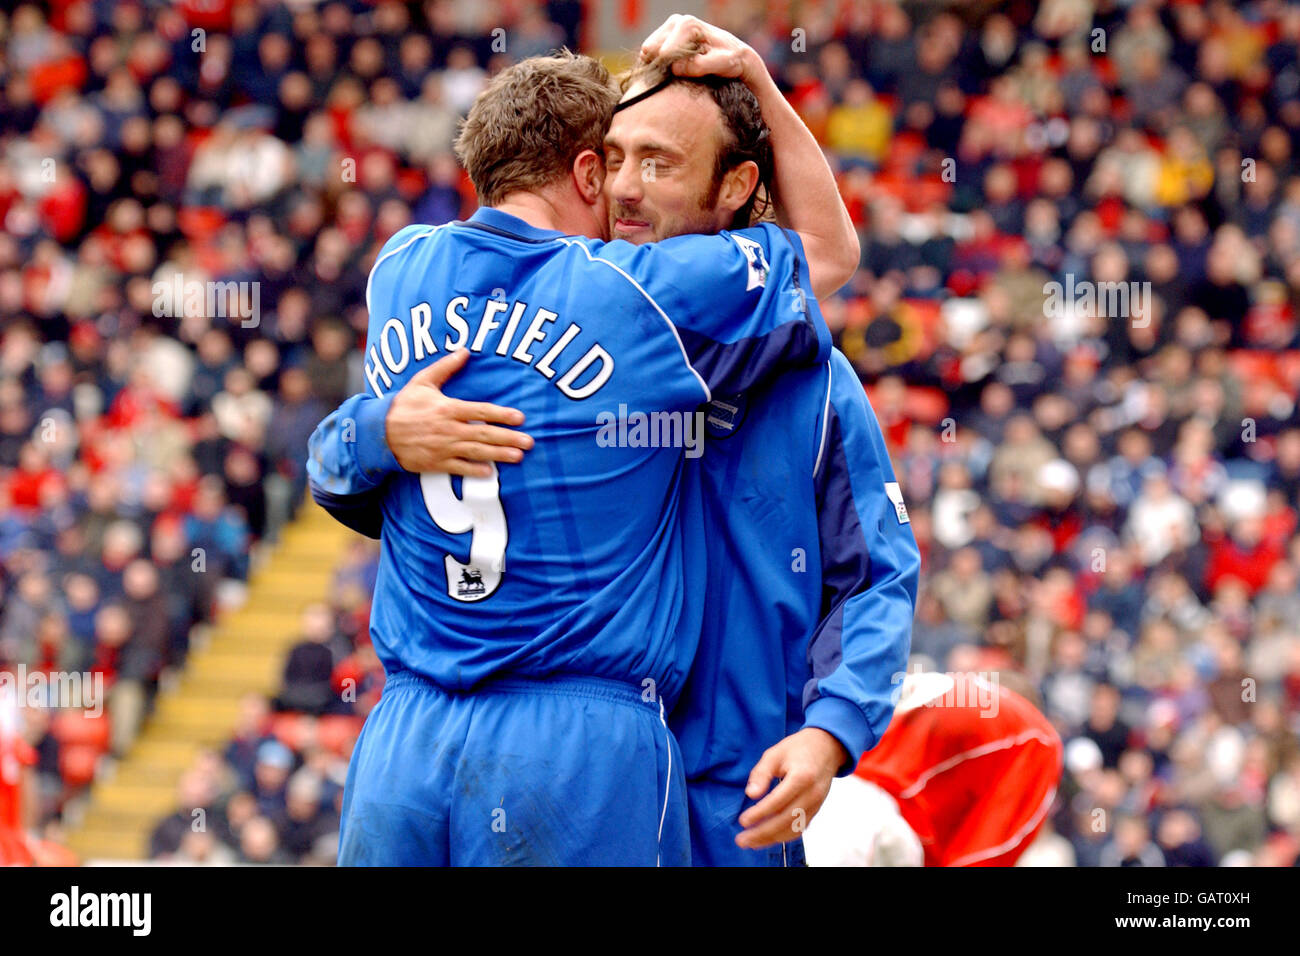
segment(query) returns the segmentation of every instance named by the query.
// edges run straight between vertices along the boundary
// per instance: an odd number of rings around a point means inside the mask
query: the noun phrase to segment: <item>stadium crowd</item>
[[[1292,864],[1300,853],[1300,415],[1294,403],[1300,381],[1300,6],[1268,0],[1241,3],[1065,0],[980,5],[981,18],[876,0],[713,4],[707,14],[757,47],[833,160],[864,247],[858,276],[822,308],[885,428],[925,564],[912,650],[935,669],[1023,672],[1068,746],[1061,794],[1031,860],[1066,865]],[[361,385],[365,279],[377,248],[402,225],[466,216],[475,198],[450,149],[457,121],[496,68],[582,39],[578,0],[453,0],[297,3],[50,0],[0,17],[0,665],[95,670],[106,675],[108,732],[85,756],[85,731],[59,729],[75,716],[33,710],[27,725],[40,754],[41,820],[53,821],[94,772],[95,752],[127,748],[161,678],[183,663],[191,631],[237,598],[257,543],[270,540],[303,498],[306,437],[322,415]],[[248,700],[238,737],[184,774],[177,814],[158,824],[150,852],[168,859],[328,862],[350,738],[383,682],[365,633],[375,550],[361,543],[340,570],[333,606],[308,609],[277,700]],[[216,822],[200,835],[187,825],[197,807]],[[344,677],[359,679],[360,696],[340,703]]]

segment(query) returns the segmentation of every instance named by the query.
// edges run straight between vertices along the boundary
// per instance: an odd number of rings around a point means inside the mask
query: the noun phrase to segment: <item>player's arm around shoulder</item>
[[[672,322],[722,341],[731,341],[779,323],[820,319],[820,311],[810,312],[804,306],[806,299],[814,299],[802,242],[797,234],[769,222],[739,230],[724,230],[715,234],[683,234],[639,245],[619,240],[604,242],[590,239],[587,243],[595,256],[608,262],[652,299]],[[821,357],[823,361],[829,353],[829,333]]]
[[[766,223],[756,228],[710,235],[684,235],[638,246],[618,241],[596,245],[595,257],[620,273],[650,305],[698,375],[717,393],[741,392],[770,380],[781,371],[823,363],[830,352],[830,333],[808,285],[808,271],[797,235]]]
[[[378,538],[382,527],[382,490],[389,476],[403,471],[415,473],[437,472],[468,476],[490,475],[493,462],[518,462],[534,442],[530,436],[512,429],[523,424],[523,412],[487,403],[459,400],[443,394],[442,387],[466,365],[470,353],[463,349],[452,352],[418,371],[401,389],[380,396],[364,393],[350,397],[318,425],[309,440],[308,475],[312,497],[340,522],[368,536]],[[384,299],[382,270],[400,269],[402,253],[418,239],[429,236],[436,227],[414,224],[396,232],[382,247],[371,270],[366,295],[371,324],[370,339],[376,338],[376,315],[371,304],[377,274]],[[367,353],[375,342],[367,341]]]
[[[396,394],[371,394],[367,392],[349,397],[317,426],[309,441],[308,475],[313,488],[331,495],[345,495],[369,491],[382,482],[388,474],[401,468],[385,440],[386,422]],[[433,227],[414,224],[402,228],[388,238],[377,252],[368,276],[365,295],[370,327],[366,344],[366,353],[377,346],[377,323],[383,323],[384,317],[377,316],[372,305],[378,275],[398,270],[401,264],[390,262],[417,238],[430,233]],[[379,277],[379,294],[383,295],[384,279]]]
[[[324,491],[338,496],[367,491],[379,485],[388,475],[400,471],[416,473],[434,472],[481,477],[490,475],[492,462],[517,463],[533,445],[532,437],[514,429],[524,423],[524,413],[514,408],[453,398],[442,392],[442,386],[468,363],[469,351],[459,348],[422,369],[399,390],[380,397],[364,394],[351,397],[319,424],[309,441],[308,478]]]
[[[317,425],[308,442],[307,474],[312,489],[328,495],[347,495],[367,492],[381,484],[388,474],[399,467],[383,440],[383,422],[392,398],[379,399],[367,394],[358,394],[348,398]]]
[[[859,263],[859,239],[821,146],[780,90],[757,51],[727,31],[689,15],[672,15],[644,41],[639,54],[643,61],[667,60],[676,75],[689,76],[713,75],[741,80],[755,96],[771,135],[775,194],[780,222],[798,233],[806,250],[810,291],[819,296],[831,295],[851,279]]]

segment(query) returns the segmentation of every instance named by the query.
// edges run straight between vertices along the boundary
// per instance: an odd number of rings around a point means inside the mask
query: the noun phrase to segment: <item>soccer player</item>
[[[35,763],[36,754],[21,736],[17,697],[11,684],[0,682],[0,866],[31,866],[35,861],[25,834],[22,810],[23,804],[24,769]]]
[[[20,699],[21,690],[11,681],[0,681],[0,866],[75,866],[80,863],[75,854],[60,844],[30,834],[25,828],[35,792],[32,768],[37,762],[37,752],[23,739]]]
[[[850,773],[857,755],[877,743],[893,715],[894,676],[906,666],[920,561],[881,431],[855,372],[844,356],[835,350],[828,365],[787,373],[768,386],[716,397],[709,408],[710,441],[696,468],[685,521],[699,532],[687,576],[704,589],[704,617],[699,647],[688,683],[670,721],[686,759],[693,863],[701,865],[797,865],[803,862],[800,832],[819,807],[835,776]],[[606,139],[612,236],[638,242],[711,227],[707,215],[683,216],[679,210],[711,207],[711,174],[747,157],[743,147],[764,142],[767,118],[776,144],[788,137],[783,125],[801,123],[771,79],[758,54],[732,35],[689,17],[677,17],[648,38],[640,54],[649,65],[635,74]],[[721,113],[702,137],[678,119],[691,99],[705,95],[698,84],[683,80],[708,69],[740,83],[709,88]],[[665,145],[699,153],[695,175],[640,177],[628,172],[656,160]],[[664,90],[634,103],[692,36],[710,55],[682,60]],[[774,158],[782,214],[792,199],[779,185],[783,155]],[[762,180],[772,158],[756,150]]]
[[[1033,841],[1051,808],[1062,771],[1062,743],[1049,721],[1022,695],[981,675],[926,672],[906,675],[894,719],[877,747],[863,755],[854,775],[835,781],[821,812],[804,833],[808,862],[815,866],[1011,866]]]
[[[773,226],[641,247],[572,237],[605,233],[600,147],[617,96],[595,60],[567,57],[531,59],[502,72],[475,103],[457,147],[485,206],[467,223],[404,229],[386,243],[370,275],[366,374],[374,395],[354,396],[322,423],[311,441],[312,492],[345,519],[359,497],[378,490],[382,505],[382,554],[370,630],[390,680],[364,727],[350,766],[341,833],[341,863],[683,863],[689,860],[681,758],[662,717],[680,690],[698,632],[683,584],[683,538],[676,514],[683,459],[680,447],[603,442],[609,415],[652,414],[692,427],[694,408],[713,393],[754,387],[783,367],[819,362],[830,345],[813,294],[838,288],[856,265],[856,242],[830,172],[810,136],[801,144],[800,182],[789,184],[805,203],[791,234]],[[455,387],[480,399],[483,421],[509,421],[497,403],[507,402],[526,415],[537,444],[525,460],[459,482],[398,453],[402,433],[427,427],[419,368],[455,349],[473,353]],[[723,188],[720,201],[740,207],[743,173]],[[354,508],[355,526],[373,528],[377,519]]]
[[[855,755],[877,742],[892,714],[893,677],[906,663],[919,557],[878,425],[848,360],[836,351],[829,365],[785,374],[773,386],[720,397],[709,406],[710,440],[702,459],[688,461],[684,521],[694,543],[687,551],[687,579],[702,591],[706,614],[692,675],[670,723],[682,742],[689,787],[693,863],[705,865],[792,865],[802,861],[799,829],[816,811],[834,775],[851,771]],[[605,139],[612,236],[639,243],[748,223],[759,190],[788,159],[782,147],[802,125],[776,89],[757,55],[728,34],[692,18],[676,17],[648,39],[642,54],[650,61],[635,73]],[[734,211],[717,203],[727,173],[748,165],[755,170],[743,205]],[[410,453],[449,447],[441,421],[426,434],[410,436]],[[666,73],[674,52],[692,46],[708,46],[710,56],[680,60],[677,66],[693,78]],[[775,775],[783,782],[755,808]],[[694,79],[710,69],[733,79]]]

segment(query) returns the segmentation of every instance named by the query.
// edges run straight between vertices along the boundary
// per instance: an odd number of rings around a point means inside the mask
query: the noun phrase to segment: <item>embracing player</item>
[[[878,741],[892,714],[893,677],[906,663],[919,557],[880,431],[852,367],[837,351],[828,365],[787,373],[770,386],[719,396],[708,408],[710,438],[703,458],[688,460],[682,520],[689,539],[686,580],[701,592],[704,614],[700,645],[686,688],[670,722],[682,744],[689,784],[693,863],[711,865],[781,865],[801,862],[800,825],[816,813],[834,775],[852,770],[852,758]],[[753,51],[728,34],[690,17],[674,17],[648,39],[605,140],[611,236],[637,243],[746,225],[756,204],[798,166],[786,145],[811,139]],[[509,430],[476,425],[478,444],[458,443],[455,419],[469,420],[485,410],[441,397],[429,381],[424,389],[429,405],[422,429],[389,429],[389,445],[437,470],[472,470],[466,458],[507,461],[528,443]],[[322,501],[333,510],[352,507],[355,524],[376,535],[382,517],[364,497],[351,503]],[[455,369],[444,359],[440,383]],[[680,56],[704,47],[708,56]],[[782,782],[764,798],[774,776]]]
[[[684,588],[682,531],[676,513],[683,461],[680,447],[610,447],[597,441],[604,414],[620,409],[687,416],[716,389],[729,393],[757,386],[779,369],[823,360],[830,343],[812,292],[836,289],[856,266],[856,241],[825,161],[810,139],[794,144],[801,175],[789,184],[802,203],[791,233],[772,226],[640,247],[571,237],[604,234],[606,219],[600,144],[617,96],[600,66],[585,57],[526,60],[495,78],[473,108],[457,147],[485,206],[469,222],[402,230],[385,245],[370,276],[367,375],[373,392],[350,399],[317,428],[308,465],[315,495],[355,526],[374,529],[377,519],[357,502],[380,500],[383,545],[370,632],[390,678],[353,752],[339,847],[341,863],[684,863],[690,859],[680,753],[661,719],[679,692],[694,649],[699,608]],[[455,349],[473,353],[455,387],[493,405],[477,406],[485,421],[510,421],[504,403],[526,415],[537,446],[522,462],[459,482],[401,454],[393,436],[427,426],[427,389],[410,385],[418,370]],[[467,426],[471,443],[487,426]]]
[[[701,639],[689,680],[670,721],[686,760],[693,862],[702,865],[795,865],[802,862],[800,831],[817,811],[834,777],[851,771],[856,756],[876,744],[890,722],[896,686],[891,680],[907,661],[920,558],[880,429],[855,372],[841,353],[834,351],[827,365],[787,373],[763,387],[716,397],[709,410],[710,436],[704,455],[692,463],[691,507],[683,514],[698,543],[688,551],[687,577],[705,590]],[[672,18],[641,47],[642,65],[634,72],[606,139],[612,237],[641,243],[689,231],[718,229],[710,178],[752,157],[763,183],[774,173],[779,214],[784,216],[792,197],[780,188],[784,155],[765,155],[760,146],[768,137],[780,143],[800,121],[781,95],[757,53],[729,33],[688,16]],[[648,163],[658,166],[667,147],[674,172],[649,179],[634,172]],[[702,87],[695,79],[706,66],[733,82]],[[693,42],[710,50],[710,60],[674,57]],[[696,168],[677,173],[677,157],[692,154]]]

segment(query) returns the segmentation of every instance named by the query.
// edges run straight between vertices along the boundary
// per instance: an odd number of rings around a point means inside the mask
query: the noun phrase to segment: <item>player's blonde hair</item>
[[[469,174],[482,204],[496,206],[511,192],[541,189],[568,175],[578,154],[590,149],[603,156],[603,140],[619,95],[606,68],[593,58],[562,50],[559,54],[528,58],[498,73],[479,96],[466,119],[455,144],[456,154]]]

